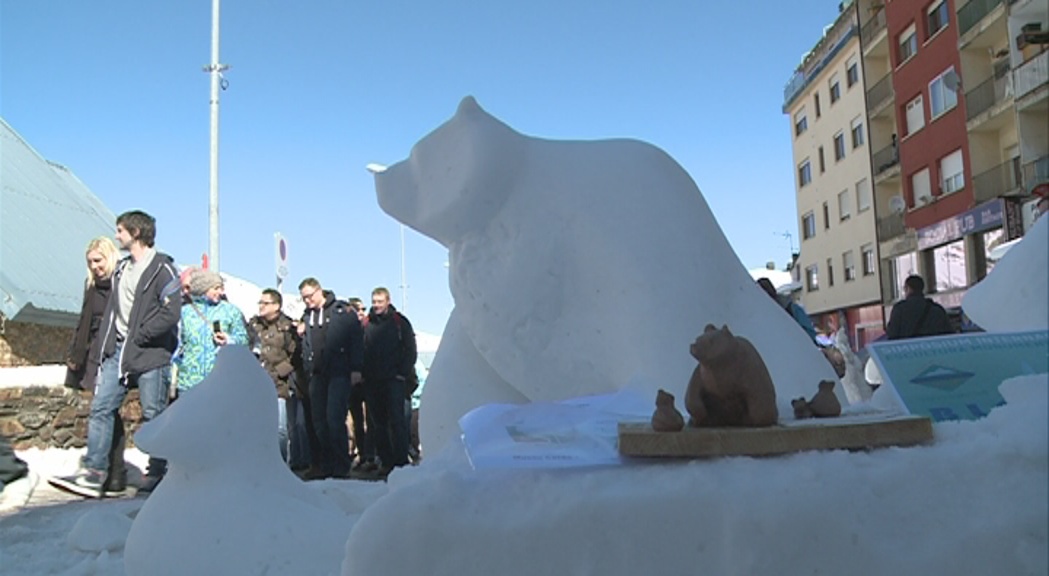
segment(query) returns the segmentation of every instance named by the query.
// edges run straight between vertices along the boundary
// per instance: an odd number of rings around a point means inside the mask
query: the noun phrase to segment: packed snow
[[[171,460],[171,472],[149,499],[74,501],[41,487],[28,508],[0,504],[0,574],[199,574],[486,575],[792,574],[984,574],[1043,575],[1049,572],[1049,374],[1009,379],[999,388],[1007,403],[978,421],[936,423],[931,445],[855,452],[808,452],[772,458],[734,458],[658,463],[627,461],[614,465],[568,469],[474,469],[451,429],[440,429],[446,445],[438,451],[424,434],[424,463],[392,472],[388,484],[348,480],[299,483],[278,462],[274,389],[244,350],[230,348],[208,381],[144,428],[135,439]],[[753,283],[734,257],[690,179],[659,150],[636,143],[553,143],[524,138],[477,109],[455,116],[431,147],[425,139],[407,165],[391,171],[397,185],[377,183],[382,205],[412,226],[434,230],[451,248],[456,310],[443,336],[422,401],[425,417],[451,427],[466,408],[498,398],[553,399],[601,389],[625,388],[658,373],[665,388],[683,391],[688,344],[707,321],[757,329],[775,379],[793,360],[792,323]],[[591,157],[609,150],[642,157],[605,164],[616,182],[644,182],[653,194],[667,186],[684,189],[663,199],[700,222],[685,244],[706,242],[702,258],[667,240],[651,240],[643,262],[635,252],[613,260],[605,273],[561,260],[593,250],[599,262],[621,248],[609,245],[607,219],[622,215],[584,190],[599,171]],[[431,191],[422,209],[390,204],[416,168],[460,175],[513,160],[501,155],[527,151],[528,162],[517,166],[516,177],[557,190],[568,209],[539,220],[528,204],[550,202],[550,195],[485,204],[487,230],[469,230],[491,246],[457,244],[454,237],[477,225],[468,199],[439,196],[453,190],[477,190],[471,181]],[[1015,266],[997,265],[984,286],[991,311],[1014,304],[1016,287],[1047,267],[1044,250],[1021,250],[1036,234],[1013,248]],[[652,337],[680,358],[662,373],[647,364],[648,348],[627,352],[614,337],[595,332],[603,326],[610,332],[627,331],[633,345]],[[33,450],[21,454],[39,476],[74,470],[79,451]],[[527,385],[520,363],[532,356],[553,364]],[[542,148],[585,157],[559,163],[556,174],[539,174],[555,154]],[[506,148],[471,140],[489,129],[511,138]],[[532,254],[517,253],[499,236],[537,243]],[[586,358],[591,364],[574,379],[557,373]],[[623,235],[640,243],[660,226],[647,226]],[[659,312],[662,307],[692,320],[683,328]],[[1031,291],[1032,302],[1049,300],[1043,283]],[[652,223],[657,214],[640,210],[634,221]],[[130,450],[129,461],[142,467],[144,455]],[[467,396],[457,403],[439,399],[453,392]],[[885,396],[885,385],[871,396],[871,406]],[[996,326],[1000,332],[1018,329],[1007,321]],[[535,330],[561,330],[542,340]],[[686,306],[676,290],[687,290],[691,304]],[[726,293],[703,302],[714,287]],[[563,229],[572,212],[572,237]],[[689,286],[674,289],[679,273]],[[662,322],[666,331],[646,332]],[[437,145],[448,136],[455,145]]]

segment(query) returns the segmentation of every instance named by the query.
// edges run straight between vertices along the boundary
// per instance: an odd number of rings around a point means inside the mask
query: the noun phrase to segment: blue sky
[[[221,94],[221,269],[263,285],[274,283],[273,233],[282,232],[289,242],[291,291],[304,276],[314,275],[341,297],[368,296],[373,286],[386,285],[401,304],[399,224],[378,208],[367,162],[390,164],[405,157],[415,142],[452,115],[461,97],[472,94],[491,113],[523,133],[548,138],[581,139],[627,137],[650,141],[670,153],[694,177],[745,267],[785,263],[791,249],[783,231],[797,235],[789,119],[781,113],[783,87],[802,57],[837,14],[837,2],[826,0],[708,2],[659,0],[485,2],[473,1],[226,0],[222,4],[221,61],[230,65],[228,90]],[[158,246],[181,262],[197,261],[208,245],[209,141],[209,78],[201,68],[210,61],[211,0],[32,0],[0,3],[0,115],[45,157],[69,166],[115,213],[138,207],[158,217]],[[408,315],[419,329],[439,334],[453,305],[447,286],[446,251],[437,243],[410,230],[406,236]]]

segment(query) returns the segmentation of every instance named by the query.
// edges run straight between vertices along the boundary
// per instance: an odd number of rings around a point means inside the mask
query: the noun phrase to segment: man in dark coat
[[[304,365],[310,381],[308,394],[311,405],[311,416],[320,445],[320,457],[315,459],[320,469],[307,474],[307,479],[318,479],[331,476],[348,478],[352,463],[349,453],[349,434],[346,424],[351,387],[360,384],[363,359],[363,335],[356,313],[344,303],[336,299],[332,292],[324,290],[315,278],[307,278],[299,284],[300,295],[306,307],[303,317],[302,336]]]
[[[369,422],[374,424],[372,437],[379,458],[382,464],[381,473],[388,473],[392,468],[409,464],[408,451],[410,438],[406,402],[418,384],[414,368],[417,357],[417,350],[415,336],[411,323],[390,303],[390,296],[387,288],[379,287],[372,292],[372,304],[364,337],[364,374],[366,401],[369,411]]]
[[[905,281],[905,298],[893,306],[887,328],[886,337],[890,340],[913,338],[945,334],[954,332],[944,308],[939,304],[924,296],[925,283],[921,276],[911,275]]]

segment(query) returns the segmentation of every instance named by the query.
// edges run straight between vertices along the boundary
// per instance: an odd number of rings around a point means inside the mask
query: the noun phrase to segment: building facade
[[[992,249],[1020,236],[1036,215],[1036,187],[1045,180],[1047,143],[1045,40],[1035,32],[1046,28],[1044,1],[1036,0],[857,0],[867,97],[882,284],[884,311],[903,296],[902,283],[910,273],[922,274],[933,298],[948,308],[957,308],[967,288],[982,279],[993,268]]]
[[[800,272],[801,301],[818,329],[828,333],[845,328],[854,347],[860,348],[883,332],[875,215],[873,204],[870,140],[857,15],[853,3],[845,3],[837,20],[825,30],[824,36],[804,59],[785,89],[783,110],[790,118],[797,206],[801,243],[796,269]]]

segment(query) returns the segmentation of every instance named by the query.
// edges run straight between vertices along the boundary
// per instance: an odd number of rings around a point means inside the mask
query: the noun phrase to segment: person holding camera
[[[181,307],[180,344],[179,353],[175,360],[177,371],[177,388],[180,395],[190,390],[204,379],[213,369],[219,348],[227,344],[248,345],[249,338],[243,315],[236,307],[223,297],[224,284],[220,274],[207,270],[195,270],[188,279],[188,302]]]

